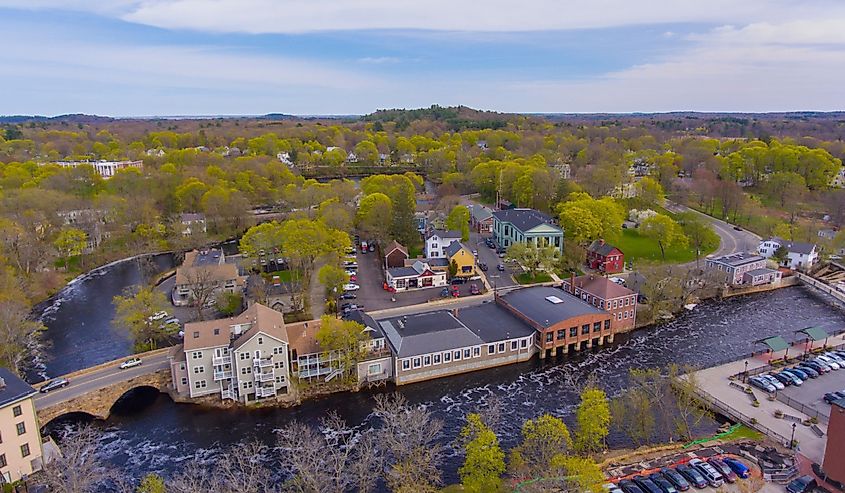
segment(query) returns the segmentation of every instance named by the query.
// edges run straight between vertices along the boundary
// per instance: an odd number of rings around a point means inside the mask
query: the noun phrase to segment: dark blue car
[[[750,472],[749,468],[740,461],[736,459],[728,457],[724,457],[720,459],[740,478],[744,479],[749,477]]]

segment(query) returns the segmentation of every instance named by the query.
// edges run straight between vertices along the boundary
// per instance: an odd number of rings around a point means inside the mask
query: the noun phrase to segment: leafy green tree
[[[548,414],[545,414],[537,418],[527,420],[522,427],[522,442],[511,451],[510,467],[518,477],[532,477],[541,476],[545,474],[551,463],[552,458],[560,454],[565,454],[572,446],[572,440],[566,424],[560,419]]]
[[[495,434],[482,420],[481,416],[475,413],[467,415],[467,423],[461,432],[461,437],[465,442],[465,460],[463,465],[458,471],[465,491],[481,493],[496,491],[500,488],[502,481],[501,477],[505,470],[504,453]]]
[[[112,301],[115,307],[115,314],[114,323],[129,330],[134,338],[136,351],[141,352],[145,350],[154,349],[158,343],[163,341],[178,330],[178,325],[173,327],[164,325],[162,319],[154,320],[154,315],[159,312],[166,311],[169,305],[163,292],[151,287],[131,287],[124,294],[115,296]]]
[[[684,235],[683,230],[678,223],[668,216],[663,214],[658,214],[644,220],[640,226],[640,230],[643,235],[656,241],[661,251],[662,258],[665,260],[665,249],[675,247],[682,248],[688,246],[688,238]]]
[[[469,227],[470,213],[468,208],[463,205],[456,205],[450,212],[446,219],[446,228],[450,230],[461,231],[461,241],[469,241]]]
[[[508,248],[507,254],[507,258],[516,262],[526,269],[531,277],[535,278],[538,272],[543,271],[551,272],[560,259],[560,253],[559,249],[548,245],[543,241],[536,243],[532,242],[522,243],[515,243]]]
[[[605,448],[604,441],[608,434],[611,417],[607,396],[601,389],[589,387],[581,392],[581,401],[576,412],[577,429],[575,435],[574,444],[576,450],[583,455],[597,452]]]
[[[785,246],[781,246],[776,249],[772,256],[772,258],[780,265],[785,265],[788,261],[789,250]]]
[[[773,230],[773,235],[789,241],[794,241],[797,231],[797,226],[793,223],[780,223],[775,226]]]
[[[557,471],[557,474],[566,478],[566,483],[576,488],[567,488],[567,490],[574,490],[585,492],[600,493],[604,491],[602,486],[606,479],[604,474],[599,466],[594,459],[587,457],[582,457],[570,456],[559,454],[552,458],[551,463],[551,467],[553,471]]]
[[[348,282],[349,282],[349,276],[344,269],[332,264],[325,264],[318,270],[318,280],[323,285],[328,296],[332,299],[336,299],[338,295],[342,292],[342,286]]]
[[[373,175],[362,180],[361,187],[365,195],[380,193],[387,195],[391,200],[393,208],[393,218],[390,230],[392,237],[404,245],[411,245],[418,241],[419,235],[417,231],[414,216],[416,208],[415,194],[416,190],[415,181],[407,175]],[[415,174],[410,175],[417,178]]]
[[[377,241],[381,245],[385,245],[390,236],[390,232],[393,221],[393,203],[391,199],[383,193],[377,192],[365,196],[361,199],[356,216],[356,224],[360,232],[367,237]]]
[[[594,199],[584,192],[576,192],[570,194],[565,202],[561,203],[557,208],[561,223],[568,238],[572,238],[577,242],[585,244],[599,238],[610,241],[621,236],[622,226],[625,216],[624,208],[611,197],[604,197],[598,200]]]
[[[239,293],[235,293],[223,291],[218,293],[216,300],[216,308],[219,313],[225,316],[232,316],[238,313],[242,307],[243,303],[243,296]]]
[[[593,214],[591,210],[580,206],[576,204],[564,204],[559,215],[560,223],[564,230],[568,243],[583,245],[589,244],[593,240],[601,237],[603,230],[601,220]]]
[[[793,204],[795,201],[799,200],[806,190],[806,183],[803,177],[796,172],[773,172],[769,177],[766,184],[766,190],[771,197],[777,200],[782,208],[787,203]]]
[[[640,179],[635,185],[637,201],[642,205],[647,206],[654,206],[661,205],[665,199],[665,193],[662,185],[656,180],[647,176]]]
[[[166,493],[166,487],[164,479],[160,476],[154,473],[148,473],[141,481],[135,492],[138,493]]]
[[[697,265],[703,251],[717,248],[720,243],[720,239],[710,225],[698,217],[696,213],[690,212],[683,215],[680,219],[684,233],[688,237],[690,246],[695,250]]]
[[[363,140],[355,145],[353,152],[357,157],[360,163],[368,165],[374,165],[378,163],[379,157],[379,152],[377,146],[371,141],[367,140]]]
[[[71,257],[78,256],[82,254],[87,244],[87,233],[81,230],[74,228],[64,228],[59,233],[53,243],[54,247],[59,251],[61,256],[64,257],[64,267],[67,268]]]
[[[316,334],[317,341],[324,353],[336,352],[337,369],[342,369],[347,375],[354,376],[357,369],[357,363],[363,357],[365,349],[363,344],[368,337],[364,331],[365,327],[358,322],[338,319],[332,316],[324,315],[321,319],[321,325]]]

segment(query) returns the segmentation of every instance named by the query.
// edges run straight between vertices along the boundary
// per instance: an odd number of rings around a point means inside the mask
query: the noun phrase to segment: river
[[[610,395],[618,394],[625,386],[630,368],[662,367],[673,361],[707,367],[755,350],[753,341],[772,335],[782,335],[791,340],[794,331],[812,325],[834,330],[845,326],[845,314],[801,286],[716,302],[707,302],[667,324],[640,330],[604,348],[572,357],[530,362],[402,387],[399,391],[412,403],[425,404],[444,425],[444,444],[453,439],[461,428],[463,415],[474,410],[492,395],[500,397],[506,412],[501,440],[505,446],[514,445],[522,421],[546,412],[570,419],[578,398],[571,385],[592,374]],[[152,471],[167,474],[179,469],[188,460],[213,460],[222,447],[244,440],[256,438],[270,443],[274,430],[295,419],[312,423],[334,410],[354,426],[367,426],[371,419],[372,395],[366,392],[338,394],[306,402],[298,408],[226,411],[201,409],[187,404],[176,404],[164,395],[139,392],[115,409],[108,421],[96,423],[104,432],[101,452],[109,460],[136,477]],[[127,262],[111,266],[68,286],[54,301],[41,308],[51,346],[47,350],[46,374],[55,375],[129,354],[131,344],[126,334],[111,326],[111,297],[141,279],[136,262]],[[454,482],[460,461],[446,459],[443,469],[445,478]],[[610,436],[610,445],[625,445],[624,437]],[[168,258],[155,259],[160,269],[169,268]],[[712,421],[701,429],[705,432],[716,428]]]

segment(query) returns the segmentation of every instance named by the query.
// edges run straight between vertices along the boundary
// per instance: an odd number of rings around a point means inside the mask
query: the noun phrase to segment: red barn
[[[587,250],[587,264],[590,268],[598,270],[604,273],[618,273],[624,271],[624,253],[616,247],[606,243],[602,238],[591,243]]]

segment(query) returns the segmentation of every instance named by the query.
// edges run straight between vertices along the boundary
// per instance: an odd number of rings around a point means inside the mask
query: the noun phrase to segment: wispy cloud
[[[380,65],[378,64],[390,64],[401,63],[402,59],[397,57],[383,56],[378,57],[365,57],[357,59],[359,63]]]

